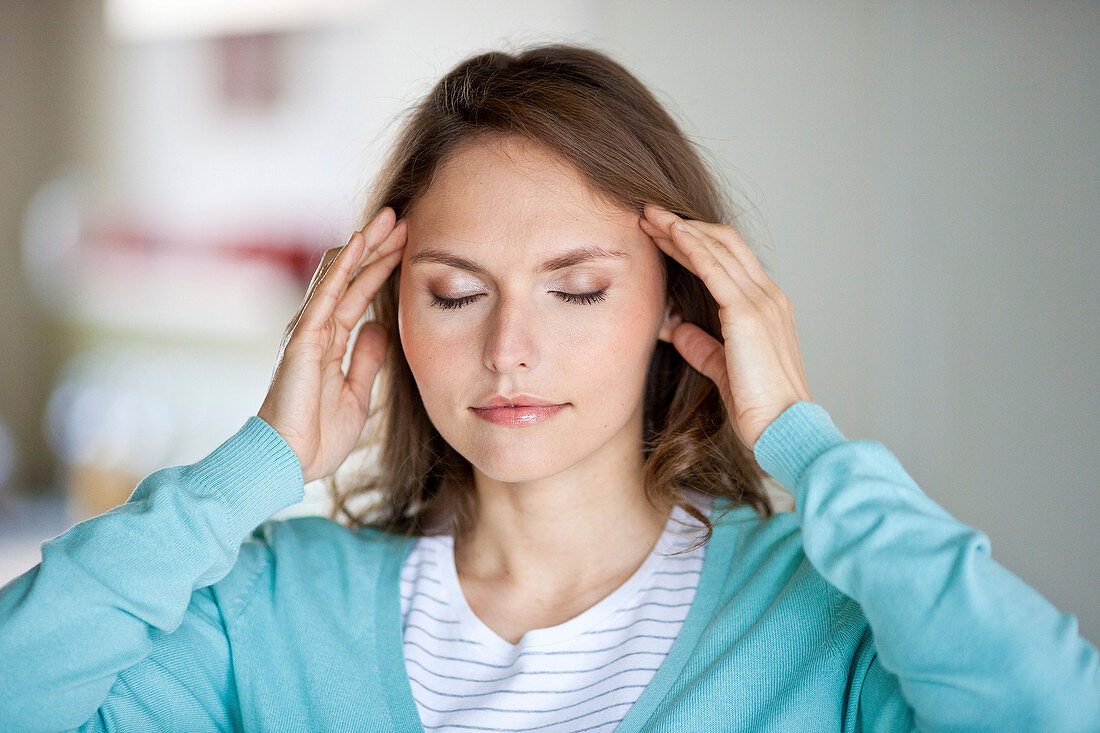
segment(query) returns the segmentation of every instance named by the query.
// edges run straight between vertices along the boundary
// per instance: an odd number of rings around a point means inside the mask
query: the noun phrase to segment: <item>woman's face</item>
[[[639,214],[598,206],[577,172],[521,138],[470,147],[452,157],[407,215],[408,235],[400,266],[398,324],[402,347],[430,419],[443,438],[485,476],[503,482],[529,481],[555,476],[574,468],[602,473],[613,463],[626,460],[632,468],[640,455],[646,370],[657,339],[671,340],[660,251],[638,224]],[[523,392],[565,407],[534,425],[499,425],[482,418],[474,408],[496,395],[510,396]],[[550,269],[541,267],[584,247],[613,253]],[[589,296],[586,302],[568,296]]]

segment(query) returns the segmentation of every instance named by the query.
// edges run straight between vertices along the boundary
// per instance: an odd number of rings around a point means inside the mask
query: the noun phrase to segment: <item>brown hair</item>
[[[596,193],[617,206],[640,213],[649,201],[690,219],[729,223],[731,206],[697,150],[654,96],[625,68],[599,51],[566,44],[549,44],[512,54],[496,50],[469,57],[443,76],[409,114],[371,192],[365,223],[384,206],[392,207],[400,219],[426,190],[443,164],[463,147],[519,135],[573,165]],[[444,532],[462,536],[474,525],[477,500],[470,463],[445,442],[429,420],[400,343],[397,326],[399,265],[371,302],[368,315],[386,328],[390,346],[376,382],[365,440],[355,449],[369,451],[373,474],[342,488],[332,476],[332,519],[344,518],[352,530],[371,525],[387,532],[418,536]],[[735,435],[716,386],[684,361],[672,344],[659,340],[649,365],[645,393],[643,446],[645,492],[652,505],[666,513],[677,504],[705,527],[704,544],[711,537],[712,522],[681,495],[681,487],[732,499],[731,507],[751,504],[764,519],[775,513],[764,485],[766,474]],[[703,282],[662,251],[667,291],[675,312],[721,340],[718,305]],[[353,511],[351,501],[372,500]]]

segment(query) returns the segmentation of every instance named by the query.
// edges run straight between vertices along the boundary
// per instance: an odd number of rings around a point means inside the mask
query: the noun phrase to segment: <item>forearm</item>
[[[1012,730],[1041,725],[1045,730],[1084,730],[1100,721],[1100,663],[1096,649],[1078,634],[1076,618],[1058,611],[1045,598],[991,558],[987,535],[956,520],[921,491],[894,456],[877,441],[846,441],[819,405],[800,402],[773,423],[757,445],[758,461],[795,494],[806,556],[830,583],[860,604],[869,622],[882,666],[899,678],[900,688],[922,728],[973,726],[983,729]]]
[[[233,567],[242,541],[254,527],[275,512],[302,499],[303,487],[296,457],[260,418],[250,418],[239,432],[198,463],[158,470],[141,481],[126,503],[83,522],[42,545],[42,562],[0,589],[0,654],[5,670],[5,684],[0,686],[0,718],[24,730],[34,727],[73,728],[92,718],[120,674],[149,655],[156,641],[180,627],[195,591],[223,579]]]

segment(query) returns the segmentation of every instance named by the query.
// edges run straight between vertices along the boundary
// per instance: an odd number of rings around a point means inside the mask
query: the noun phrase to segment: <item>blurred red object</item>
[[[91,224],[85,238],[91,250],[105,248],[124,251],[128,253],[153,255],[167,253],[201,258],[214,256],[220,259],[233,259],[270,264],[286,273],[303,288],[307,286],[327,245],[321,239],[290,235],[282,237],[263,235],[245,238],[227,239],[213,243],[184,242],[159,235],[146,228],[126,222],[114,221]]]
[[[243,240],[215,247],[222,255],[253,261],[261,261],[273,263],[288,272],[296,281],[304,286],[308,284],[320,260],[319,246],[314,242],[298,239],[273,240],[269,238],[252,240]]]

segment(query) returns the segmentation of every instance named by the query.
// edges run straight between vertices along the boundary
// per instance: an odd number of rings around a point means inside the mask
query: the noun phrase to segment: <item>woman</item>
[[[0,591],[0,648],[8,675],[0,693],[0,714],[17,729],[490,730],[1095,730],[1100,728],[1100,662],[1075,622],[990,558],[988,538],[931,502],[881,443],[846,440],[810,394],[797,344],[791,304],[731,226],[716,185],[671,118],[627,70],[593,50],[552,46],[472,57],[443,78],[411,117],[380,179],[371,221],[342,248],[327,252],[283,342],[267,398],[237,434],[195,465],[162,469],[141,481],[128,502],[43,544],[43,562]],[[331,476],[348,459],[371,415],[378,476],[336,494],[334,517],[268,518],[302,499],[304,482]],[[796,512],[774,513],[763,485],[766,471],[796,496]],[[369,307],[377,318],[359,328],[345,374],[342,366],[352,331]],[[380,406],[371,411],[375,378],[382,374]],[[374,499],[353,513],[350,499]]]

